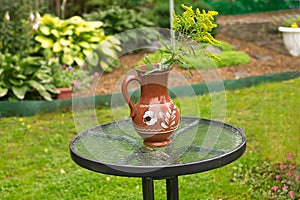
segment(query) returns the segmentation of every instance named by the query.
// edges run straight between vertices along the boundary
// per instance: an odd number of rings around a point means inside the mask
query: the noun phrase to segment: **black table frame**
[[[177,200],[179,199],[178,184],[178,176],[174,176],[166,178],[166,186],[167,196],[167,200]],[[155,178],[149,177],[144,177],[142,178],[143,194],[143,199],[146,200],[153,200],[154,198],[154,185],[153,180],[155,180]]]
[[[166,179],[167,200],[179,200],[178,183],[178,176],[197,173],[214,169],[228,164],[238,159],[245,152],[246,146],[246,138],[243,130],[223,122],[208,119],[191,117],[183,117],[181,118],[193,119],[206,122],[214,123],[232,128],[240,134],[242,141],[236,148],[219,156],[209,159],[203,160],[196,162],[163,166],[137,166],[119,165],[110,163],[106,163],[86,158],[75,151],[73,147],[75,142],[78,138],[83,136],[85,134],[78,134],[70,143],[70,151],[72,160],[76,163],[84,168],[100,173],[114,175],[118,176],[133,177],[138,177],[142,178],[143,198],[145,200],[154,200],[154,180]],[[118,121],[100,125],[101,126],[106,126],[112,123],[117,123]]]

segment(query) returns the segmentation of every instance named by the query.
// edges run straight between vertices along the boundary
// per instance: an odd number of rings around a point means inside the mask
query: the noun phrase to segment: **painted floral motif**
[[[155,117],[154,112],[155,111],[149,110],[145,112],[143,116],[143,118],[144,122],[148,125],[154,125],[157,121],[157,117]]]
[[[168,111],[165,113],[165,117],[164,117],[162,112],[160,110],[159,114],[160,118],[164,120],[165,121],[161,122],[161,126],[165,129],[169,128],[175,125],[176,121],[175,123],[176,115],[176,108],[177,108],[175,104],[174,104],[173,108],[168,107]]]

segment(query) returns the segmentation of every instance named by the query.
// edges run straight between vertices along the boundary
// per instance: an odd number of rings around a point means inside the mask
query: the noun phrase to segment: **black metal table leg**
[[[178,190],[178,178],[177,176],[173,176],[166,179],[167,196],[167,200],[177,200],[179,199]]]
[[[143,177],[142,179],[143,195],[143,200],[154,200],[154,189],[153,178],[149,177]]]

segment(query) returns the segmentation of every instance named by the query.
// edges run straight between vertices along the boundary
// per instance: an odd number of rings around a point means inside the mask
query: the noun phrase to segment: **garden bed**
[[[276,12],[271,13],[249,14],[245,15],[229,16],[223,16],[219,18],[219,32],[216,36],[217,39],[226,41],[234,46],[236,50],[243,51],[250,55],[252,59],[249,64],[219,68],[218,70],[223,80],[236,79],[245,77],[276,73],[288,71],[300,71],[300,57],[292,57],[286,50],[283,43],[281,33],[278,32],[276,27],[272,23],[272,17]],[[121,57],[121,67],[117,69],[112,73],[104,74],[101,78],[95,92],[97,94],[105,94],[114,92],[115,85],[122,77],[129,70],[134,68],[137,61],[141,59],[146,52],[139,52]],[[190,84],[198,83],[203,81],[202,73],[209,74],[209,70],[202,70],[201,73],[194,73],[194,77],[190,77],[188,71],[176,68],[175,70],[184,77],[188,78]],[[278,12],[282,15],[297,11],[293,10],[291,11]]]
[[[217,69],[220,77],[216,77],[216,69],[201,70],[201,73],[196,73],[191,77],[188,71],[182,69],[176,68],[176,72],[186,79],[191,86],[196,90],[203,89],[204,82],[202,75],[205,74],[205,81],[217,81],[224,80],[225,89],[236,89],[240,87],[248,87],[262,82],[279,81],[291,79],[299,76],[300,70],[300,58],[290,56],[285,49],[282,40],[281,35],[270,22],[270,18],[268,13],[262,14],[256,15],[245,15],[233,17],[221,17],[219,22],[220,26],[219,32],[216,37],[220,40],[223,40],[233,45],[237,50],[245,52],[251,56],[251,60],[248,64],[237,66],[226,67]],[[120,92],[120,81],[127,72],[135,67],[137,61],[144,56],[145,52],[139,52],[126,55],[121,57],[121,67],[116,69],[113,73],[106,73],[102,75],[100,80],[96,83],[95,90],[79,94],[75,94],[76,97],[93,96],[85,98],[89,101],[95,96],[95,105],[109,105],[111,93]],[[66,109],[71,107],[72,101],[70,100],[56,100],[51,102],[43,101],[7,102],[1,102],[0,116],[25,115],[31,115],[37,113],[56,111],[62,109]],[[178,79],[175,86],[186,84],[187,82],[182,82]],[[261,17],[265,20],[253,22],[253,19],[257,19],[257,15]],[[204,93],[199,90],[199,94]]]

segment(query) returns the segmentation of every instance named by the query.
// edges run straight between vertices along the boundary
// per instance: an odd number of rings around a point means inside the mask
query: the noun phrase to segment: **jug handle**
[[[136,112],[134,103],[133,103],[131,98],[130,97],[128,93],[127,87],[130,82],[135,80],[135,81],[139,82],[140,85],[141,83],[141,79],[136,75],[129,75],[122,83],[122,93],[126,101],[129,106],[130,110],[130,116],[131,118],[135,116]]]

